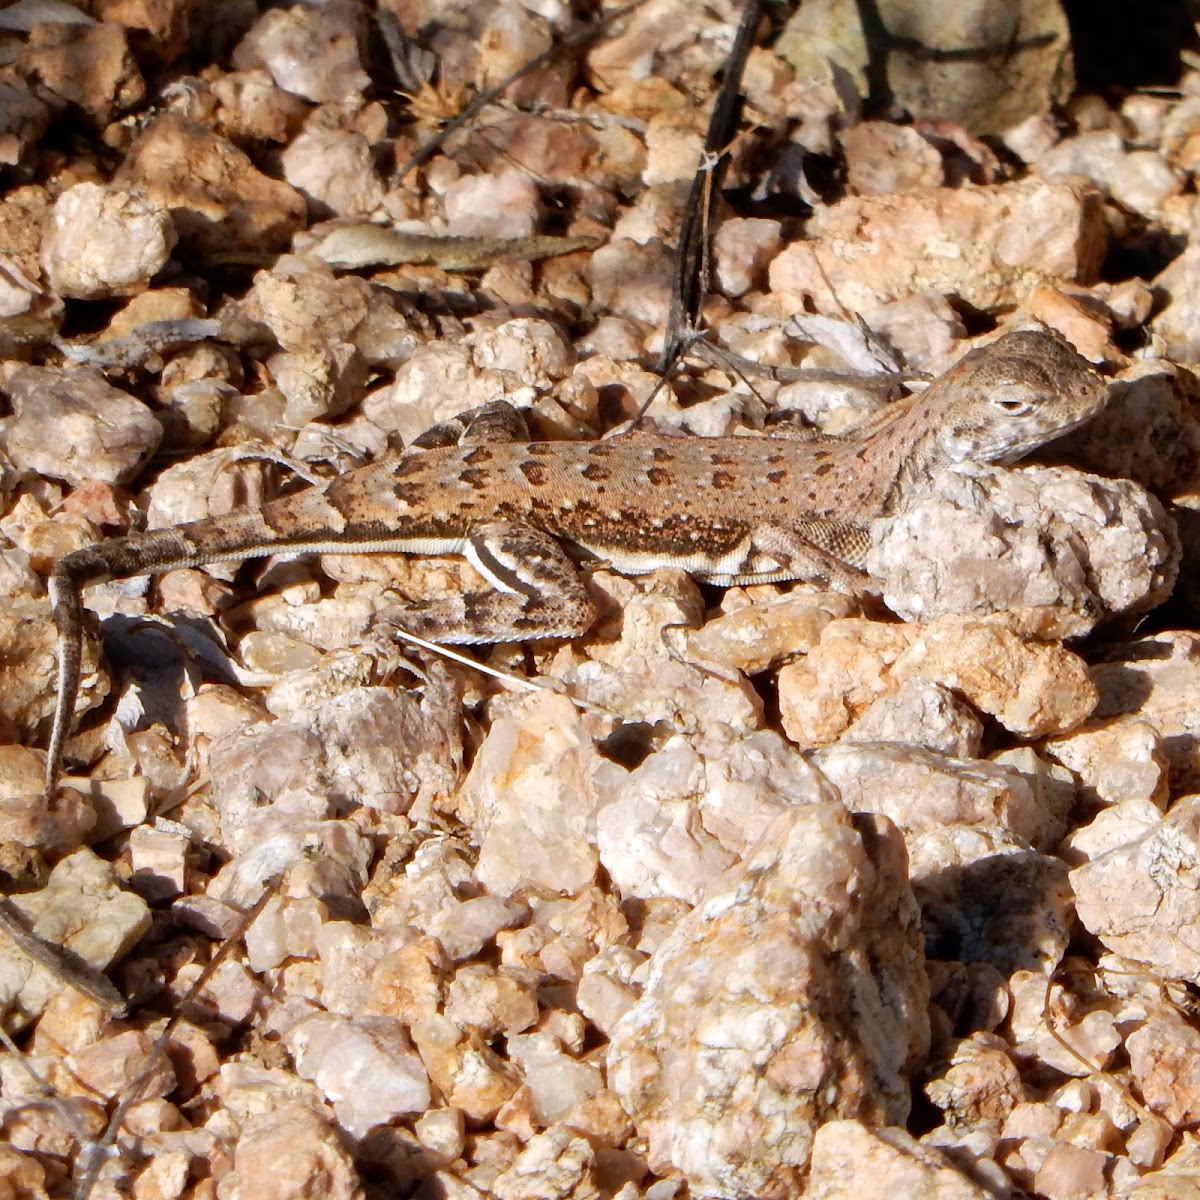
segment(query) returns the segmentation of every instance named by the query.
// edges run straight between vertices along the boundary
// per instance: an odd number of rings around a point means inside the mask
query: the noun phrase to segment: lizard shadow
[[[116,716],[127,733],[158,724],[180,733],[183,719],[182,703],[187,693],[206,681],[235,683],[239,673],[212,619],[182,612],[153,617],[112,614],[101,621],[104,653],[114,671],[124,678],[116,693]]]

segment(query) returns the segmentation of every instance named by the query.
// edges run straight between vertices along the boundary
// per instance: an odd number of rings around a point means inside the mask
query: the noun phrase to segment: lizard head
[[[988,346],[970,352],[951,369],[955,382],[937,441],[951,462],[969,461],[1008,464],[1085,423],[1102,408],[1107,397],[1105,380],[1065,340],[1048,332],[1023,331],[1006,334]]]

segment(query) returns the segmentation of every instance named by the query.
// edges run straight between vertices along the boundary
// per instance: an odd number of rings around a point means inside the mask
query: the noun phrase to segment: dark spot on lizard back
[[[824,476],[834,469],[834,464],[829,462],[824,462],[814,468],[813,473],[819,477]]]
[[[736,478],[731,472],[719,470],[713,473],[711,480],[711,486],[717,490],[726,490],[736,485]]]
[[[543,464],[527,460],[519,464],[519,469],[532,486],[542,486],[546,480],[547,470]]]
[[[655,447],[652,451],[652,457],[654,462],[659,463],[670,463],[674,461],[674,455],[669,449],[662,447]]]
[[[478,491],[485,490],[492,476],[490,471],[479,469],[470,468],[461,472],[458,477],[459,482]]]
[[[767,482],[773,485],[781,484],[788,476],[787,470],[775,470],[767,473]]]
[[[581,472],[582,477],[590,482],[597,483],[604,482],[610,479],[611,473],[609,469],[602,464],[593,462],[588,462]]]
[[[463,462],[472,466],[477,466],[484,465],[492,461],[493,455],[491,449],[485,446],[480,446],[470,450],[470,451],[463,455]]]
[[[646,475],[647,480],[652,484],[656,486],[669,486],[673,481],[675,477],[673,472],[659,467],[652,467],[647,470]]]

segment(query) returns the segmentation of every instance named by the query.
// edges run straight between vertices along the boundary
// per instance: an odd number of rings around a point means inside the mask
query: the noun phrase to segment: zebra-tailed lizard
[[[1088,420],[1105,401],[1105,382],[1068,344],[1045,332],[1016,332],[968,354],[926,390],[888,407],[865,432],[849,438],[735,437],[697,438],[630,432],[595,442],[530,442],[519,413],[503,403],[480,409],[459,432],[439,425],[405,454],[354,470],[326,485],[224,516],[106,541],[68,554],[52,570],[49,587],[58,634],[57,698],[46,765],[46,791],[54,794],[79,683],[82,627],[81,590],[90,583],[287,552],[464,554],[495,589],[406,608],[399,623],[415,634],[453,644],[581,635],[595,619],[595,607],[571,557],[593,557],[628,575],[671,566],[720,585],[807,579],[854,591],[870,590],[864,566],[872,521],[895,511],[926,488],[931,473],[955,463],[1009,463]]]

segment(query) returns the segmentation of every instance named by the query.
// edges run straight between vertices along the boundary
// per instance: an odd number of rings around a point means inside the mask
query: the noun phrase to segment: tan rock
[[[944,1113],[947,1124],[953,1128],[968,1131],[987,1127],[999,1134],[1013,1110],[1025,1100],[1025,1088],[1016,1065],[1012,1060],[1007,1043],[996,1035],[977,1033],[955,1045],[947,1066],[925,1085],[925,1091],[931,1102]]]
[[[1123,1037],[1113,1011],[1102,1003],[1093,1007],[1082,1003],[1058,984],[1047,981],[1047,971],[1057,960],[1065,943],[1060,931],[1056,946],[1048,943],[1046,959],[1028,970],[1021,967],[1009,973],[1009,987],[1012,1003],[1009,1019],[1013,1052],[1023,1061],[1033,1060],[1066,1076],[1088,1079],[1098,1070],[1107,1070],[1122,1047]]]
[[[553,41],[552,25],[560,25],[567,20],[561,9],[551,6],[541,12],[521,6],[498,5],[486,11],[487,15],[479,34],[475,81],[477,88],[485,89],[496,85],[549,49]],[[523,104],[535,101],[555,106],[568,104],[570,72],[565,72],[562,60],[553,60],[513,82],[512,95],[514,103]]]
[[[922,1058],[927,1042],[924,975],[900,842],[885,821],[871,821],[869,836],[861,835],[839,804],[812,804],[781,815],[741,863],[712,885],[700,905],[676,926],[652,958],[643,997],[614,1029],[609,1055],[609,1083],[649,1144],[652,1168],[661,1171],[674,1164],[698,1196],[745,1194],[772,1200],[795,1194],[819,1124],[843,1112],[870,1113],[872,1121],[903,1121],[908,1109],[907,1072]],[[835,959],[844,965],[834,976],[827,968]],[[710,1052],[714,1043],[724,1047],[718,1062]]]
[[[145,83],[127,43],[124,29],[117,23],[75,24],[50,20],[35,24],[31,30],[19,58],[23,70],[40,81],[50,91],[80,108],[95,125],[103,125],[138,104],[145,96]]]
[[[805,660],[781,668],[777,681],[781,722],[788,737],[802,747],[823,744],[838,739],[856,716],[890,688],[890,668],[911,642],[908,630],[858,617],[829,622]]]
[[[690,657],[736,668],[750,674],[758,673],[794,654],[807,652],[815,645],[823,628],[834,618],[856,615],[859,607],[850,597],[835,593],[812,593],[802,588],[787,595],[737,607],[708,621],[699,629],[688,634],[687,649]]]
[[[955,295],[983,310],[1021,302],[1038,283],[1062,280],[1088,284],[1096,279],[1107,238],[1099,193],[1074,183],[1021,182],[980,188],[926,191],[897,196],[851,197],[817,213],[804,241],[791,244],[772,262],[769,274],[771,290],[808,295],[821,312],[862,311],[925,290]]]
[[[0,83],[0,162],[12,166],[16,166],[38,141],[49,124],[49,109],[47,105],[14,80],[5,80]],[[6,311],[5,316],[16,315]]]
[[[100,0],[96,12],[103,22],[112,22],[135,32],[135,40],[143,50],[150,49],[158,62],[169,63],[178,58],[187,48],[190,9],[187,0]]]
[[[982,741],[983,729],[982,722],[972,709],[947,687],[921,679],[914,679],[879,697],[860,713],[839,739],[842,743],[885,742],[899,743],[922,748],[952,757],[973,758],[978,756]]]
[[[781,718],[787,735],[801,745],[817,745],[836,739],[879,697],[912,680],[937,683],[960,694],[976,708],[995,717],[1005,727],[1024,736],[1040,736],[1073,728],[1089,715],[1097,700],[1083,661],[1059,646],[1027,642],[998,620],[982,621],[949,615],[924,625],[891,626],[860,619],[835,620],[827,625],[807,659],[780,670],[778,687]]]
[[[80,849],[57,862],[44,889],[13,896],[8,901],[36,936],[70,951],[101,974],[126,955],[150,927],[150,915],[143,899],[119,886],[111,866],[86,849]],[[0,946],[0,993],[9,998],[7,1028],[20,1030],[42,1012],[50,998],[61,991],[64,984],[44,967],[32,961],[7,937]]]
[[[45,1188],[45,1170],[34,1154],[25,1154],[10,1145],[0,1147],[0,1177],[6,1181],[6,1186],[11,1189],[12,1200],[49,1200],[48,1194]]]
[[[568,1126],[557,1125],[531,1139],[511,1166],[496,1178],[490,1189],[499,1200],[525,1200],[529,1197],[546,1195],[567,1200],[599,1200],[601,1193],[595,1178],[595,1155],[589,1142]]]
[[[369,994],[357,1005],[357,1010],[395,1016],[410,1026],[422,1019],[436,1014],[441,1006],[446,981],[450,973],[450,966],[436,938],[419,937],[400,948],[384,955],[369,973]],[[328,994],[335,985],[337,962],[333,961],[327,974],[326,994],[328,1003],[332,1006],[337,1003],[336,996]]]
[[[666,318],[670,303],[671,281],[671,255],[663,243],[654,241],[644,245],[624,240],[603,246],[593,253],[589,267],[589,278],[595,303],[609,313],[660,327]]]
[[[115,186],[140,185],[153,203],[170,211],[181,242],[191,252],[206,256],[251,251],[259,253],[282,250],[305,217],[304,200],[287,184],[268,178],[253,167],[248,157],[226,140],[196,124],[170,113],[157,117],[132,148],[113,180]]]
[[[1059,447],[1072,463],[1107,476],[1130,479],[1166,497],[1194,490],[1200,451],[1200,426],[1192,405],[1196,386],[1190,373],[1157,358],[1135,361],[1125,368],[1111,385],[1107,404],[1086,426],[1065,438]]]
[[[923,627],[909,648],[893,663],[892,676],[897,682],[915,678],[931,679],[962,694],[974,707],[994,717],[1008,730],[1026,737],[1037,737],[1072,729],[1090,715],[1097,699],[1083,660],[1059,646],[1024,641],[1001,623],[979,622],[948,617]]]
[[[1107,1191],[1106,1172],[1110,1157],[1101,1152],[1084,1149],[1067,1142],[1061,1142],[1051,1149],[1034,1176],[1033,1185],[1035,1191],[1051,1200],[1079,1200]]]
[[[77,791],[68,787],[52,801],[48,801],[43,792],[44,765],[40,754],[28,748],[14,745],[0,746],[0,842],[38,851],[52,861],[79,848],[96,826],[97,814],[91,803]]]
[[[816,1131],[809,1180],[804,1193],[806,1200],[854,1200],[863,1196],[864,1180],[870,1179],[871,1192],[881,1196],[935,1196],[940,1200],[984,1200],[994,1194],[992,1190],[972,1182],[941,1152],[921,1145],[900,1127],[869,1127],[854,1120],[834,1120],[824,1124]]]
[[[432,1016],[415,1022],[411,1028],[411,1035],[430,1078],[450,1105],[460,1109],[473,1121],[490,1121],[521,1085],[519,1074],[513,1066],[501,1060],[478,1035],[465,1033],[444,1017]]]
[[[335,1125],[316,1110],[316,1105],[297,1101],[284,1101],[263,1112],[249,1114],[236,1138],[232,1168],[222,1181],[222,1189],[232,1196],[254,1197],[258,1200],[357,1200],[362,1191],[352,1160]]]
[[[521,1033],[538,1020],[537,978],[530,973],[504,969],[498,971],[484,964],[460,967],[448,984],[444,1010],[445,1016],[462,1028],[478,1031],[486,1040],[492,1041],[499,1035]]]
[[[912,127],[879,121],[863,121],[840,133],[838,139],[846,159],[847,181],[852,192],[858,195],[882,195],[921,191],[942,186],[944,173],[941,154]]]
[[[155,1039],[143,1031],[131,1030],[105,1037],[72,1052],[66,1059],[80,1095],[98,1094],[108,1099],[118,1098],[128,1091],[136,1079],[140,1081],[139,1096],[145,1098],[166,1096],[175,1089],[176,1080],[169,1056],[158,1056],[148,1077],[141,1081]]]
[[[726,296],[742,296],[759,282],[772,258],[777,254],[781,246],[781,226],[778,221],[761,218],[729,218],[720,223],[713,237],[714,270],[716,281]]]
[[[384,196],[384,187],[376,169],[369,142],[363,134],[352,130],[324,129],[318,127],[307,129],[289,142],[281,157],[284,179],[308,199],[311,207],[319,216],[368,217],[380,206]]]
[[[1101,696],[1094,715],[1097,722],[1132,713],[1151,724],[1158,731],[1169,769],[1170,784],[1174,794],[1186,794],[1200,789],[1200,638],[1189,630],[1165,632],[1111,647],[1104,660],[1092,667],[1091,676]]]
[[[1069,768],[1079,782],[1079,798],[1092,806],[1116,804],[1134,800],[1147,802],[1164,811],[1168,798],[1167,751],[1161,735],[1152,723],[1132,717],[1106,721],[1093,727],[1085,725],[1062,737],[1049,739],[1043,745],[1044,753],[1053,760]]]
[[[1121,1191],[1122,1200],[1198,1200],[1200,1196],[1200,1143],[1194,1134],[1184,1133],[1179,1147],[1160,1169],[1144,1176],[1135,1184]]]
[[[663,113],[654,115],[647,124],[645,133],[647,153],[647,160],[643,175],[644,184],[649,185],[689,181],[695,174],[703,152],[703,129],[691,111],[682,113]]]
[[[187,852],[191,842],[186,834],[175,829],[138,826],[130,832],[131,886],[149,902],[154,903],[173,898],[183,893],[186,886]]]

